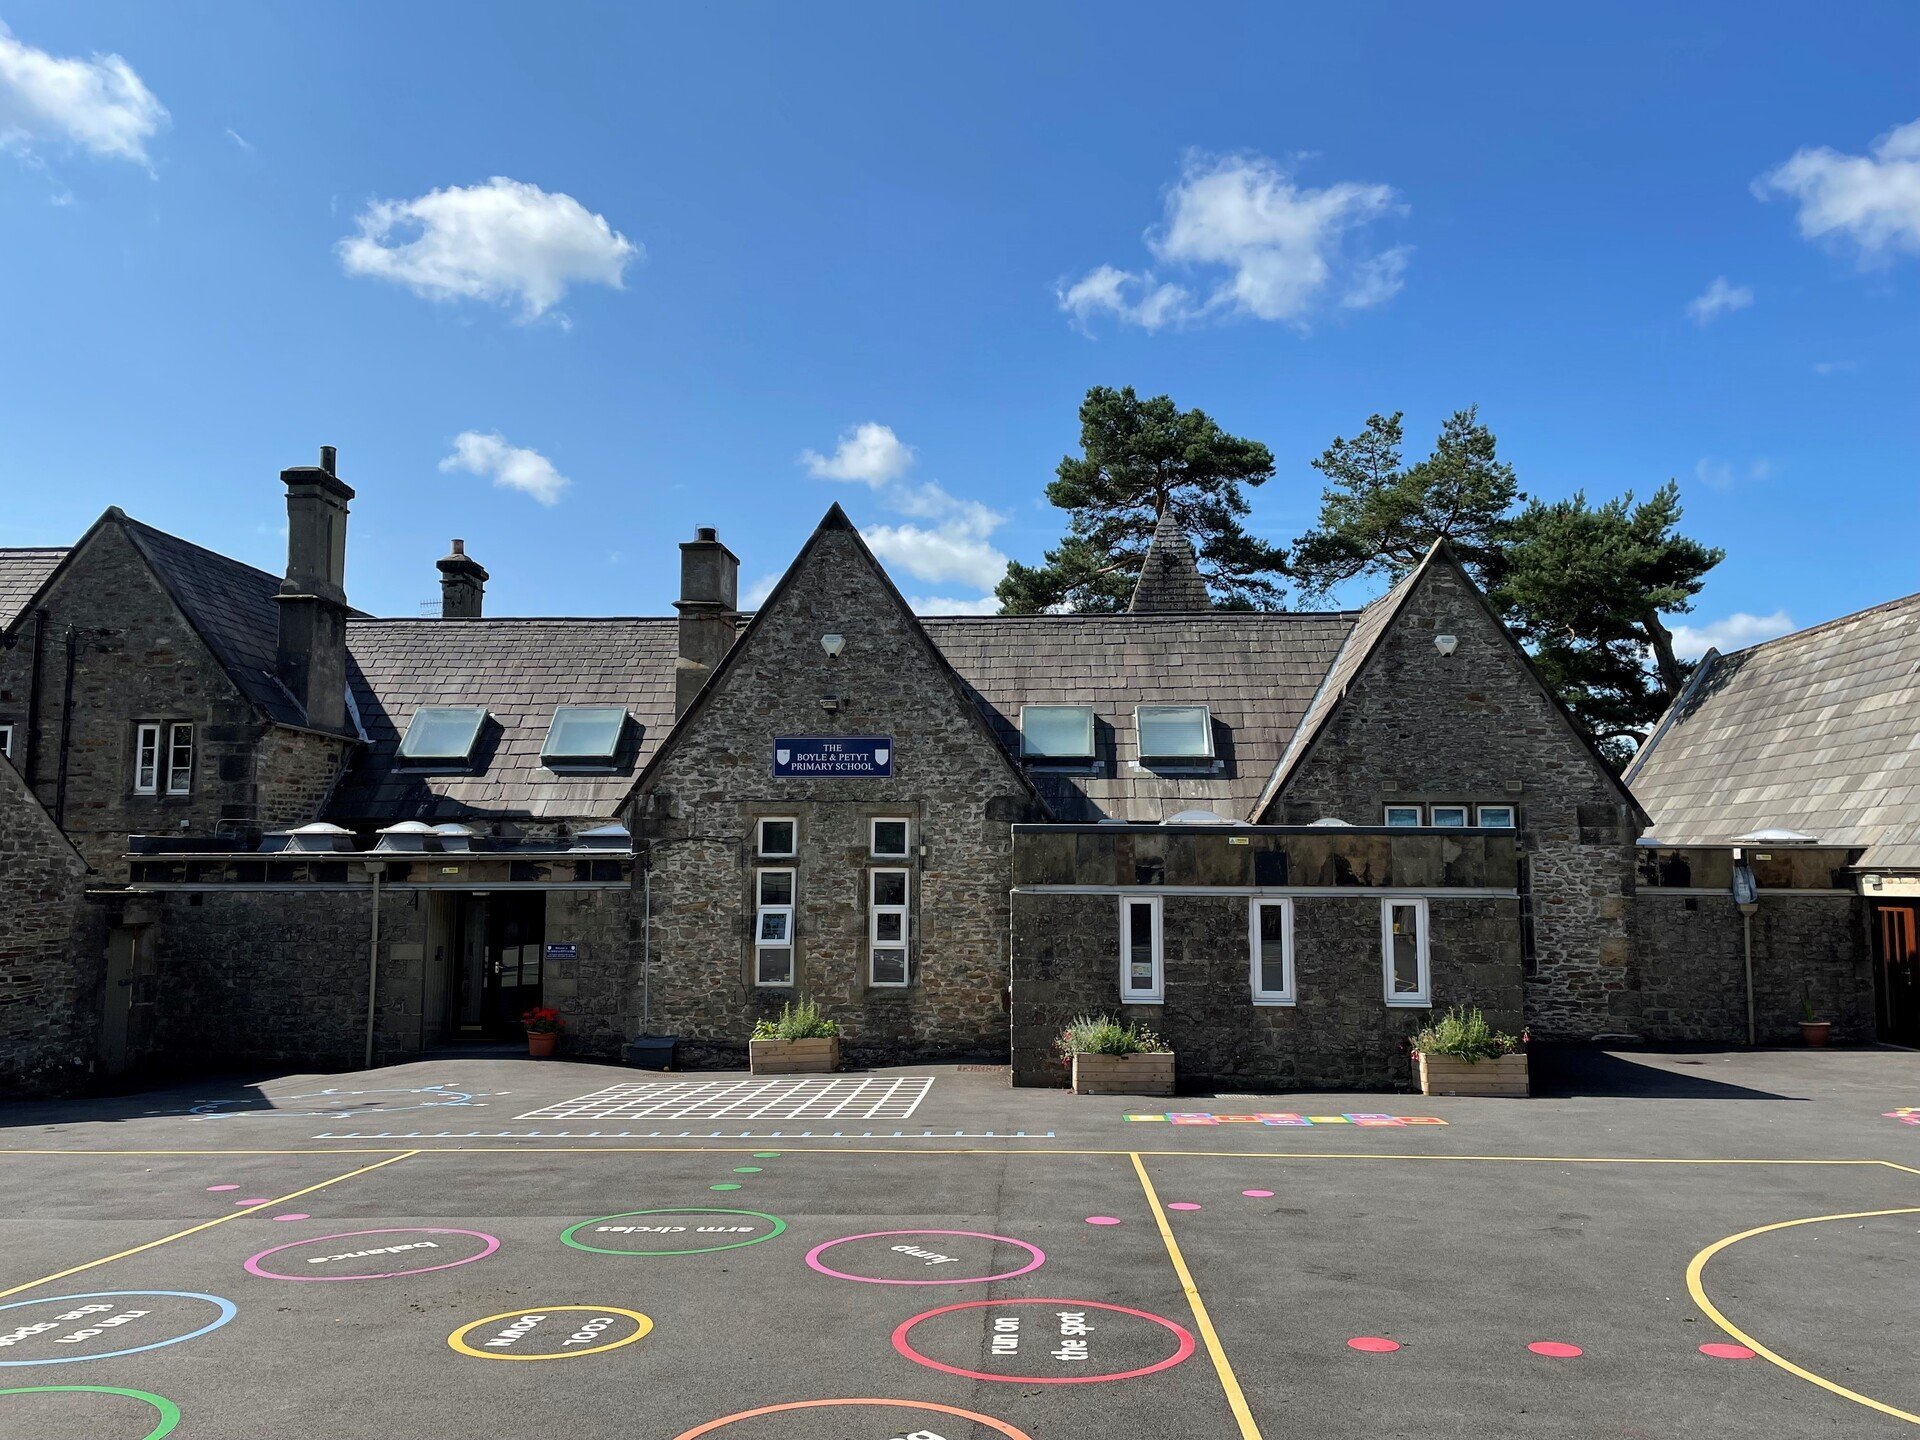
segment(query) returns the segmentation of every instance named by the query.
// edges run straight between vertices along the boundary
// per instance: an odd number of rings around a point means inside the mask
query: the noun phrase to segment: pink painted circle
[[[1242,1195],[1251,1198],[1271,1198],[1275,1192],[1265,1189],[1249,1189],[1241,1191]]]
[[[1349,1348],[1364,1353],[1390,1353],[1401,1349],[1400,1343],[1384,1337],[1372,1336],[1356,1336],[1346,1342]]]
[[[439,1227],[390,1227],[354,1232],[345,1232],[293,1241],[261,1251],[244,1262],[244,1268],[251,1274],[263,1278],[312,1283],[344,1282],[400,1278],[469,1264],[494,1254],[501,1246],[496,1237],[478,1231]],[[282,1251],[337,1240],[349,1240],[382,1235],[455,1235],[472,1237],[484,1242],[484,1247],[476,1254],[444,1263],[403,1270],[373,1274],[287,1274],[266,1269],[261,1262]]]
[[[236,1184],[218,1184],[206,1187],[209,1193],[234,1191],[241,1187]]]
[[[1191,1202],[1170,1202],[1166,1208],[1175,1211],[1197,1211],[1202,1208],[1199,1204]]]
[[[1193,1335],[1177,1323],[1150,1312],[1104,1302],[1042,1297],[962,1302],[922,1312],[900,1323],[891,1336],[892,1346],[904,1357],[941,1372],[965,1378],[1002,1383],[1064,1385],[1097,1383],[1135,1378],[1173,1368],[1192,1356],[1197,1346]],[[936,1317],[960,1311],[992,1307],[1006,1309],[1018,1306],[1067,1306],[1077,1310],[1097,1310],[1134,1317],[1164,1328],[1176,1337],[1174,1353],[1154,1363],[1124,1371],[1090,1375],[1048,1376],[998,1374],[953,1366],[933,1359],[913,1347],[908,1337],[915,1327]]]
[[[1545,1341],[1531,1342],[1527,1347],[1532,1353],[1551,1358],[1574,1358],[1584,1354],[1581,1347],[1563,1342]]]
[[[292,1212],[272,1217],[274,1221],[281,1223],[303,1221],[311,1218],[310,1214],[302,1212]]]
[[[232,1202],[238,1207],[247,1207],[268,1204],[271,1197],[257,1197],[255,1198],[243,1199]]]
[[[1746,1346],[1728,1343],[1715,1342],[1703,1344],[1698,1347],[1700,1353],[1713,1358],[1736,1360],[1756,1359],[1756,1352]]]
[[[1045,1260],[1044,1252],[1030,1243],[1010,1237],[978,1232],[951,1230],[897,1230],[851,1235],[817,1245],[805,1255],[806,1264],[818,1272],[831,1277],[861,1283],[924,1286],[981,1283],[1018,1277],[1037,1269]],[[1028,1252],[1032,1258],[1021,1268],[982,1276],[927,1279],[897,1279],[857,1275],[829,1267],[819,1259],[828,1249],[858,1241],[907,1236],[948,1236],[980,1239],[1018,1247]]]
[[[1096,1226],[1111,1226],[1118,1225],[1122,1222],[1116,1217],[1106,1216],[1090,1216],[1085,1218],[1085,1223]]]

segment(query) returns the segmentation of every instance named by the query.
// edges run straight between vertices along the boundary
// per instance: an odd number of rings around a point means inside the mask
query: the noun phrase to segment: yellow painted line
[[[1700,1280],[1706,1264],[1722,1250],[1752,1237],[1801,1226],[1839,1220],[1855,1220],[1896,1215],[1920,1214],[1920,1206],[1826,1215],[1773,1223],[1728,1236],[1702,1249],[1689,1263],[1686,1273],[1687,1286],[1696,1305],[1732,1339],[1784,1370],[1827,1391],[1894,1418],[1920,1426],[1920,1416],[1868,1397],[1823,1377],[1787,1359],[1735,1326],[1709,1299]]]
[[[1150,1206],[1160,1233],[1221,1384],[1228,1404],[1244,1440],[1261,1440],[1261,1433],[1252,1416],[1244,1395],[1170,1226],[1159,1198],[1138,1152],[1127,1152]]]
[[[405,1152],[269,1200],[262,1204],[236,1210],[152,1241],[33,1280],[0,1291],[0,1299],[138,1254],[209,1229],[232,1220],[246,1217],[409,1158],[419,1152]]]
[[[1915,1175],[1920,1175],[1920,1169],[1903,1165],[1890,1161],[1883,1160],[1878,1163],[1892,1169]]]

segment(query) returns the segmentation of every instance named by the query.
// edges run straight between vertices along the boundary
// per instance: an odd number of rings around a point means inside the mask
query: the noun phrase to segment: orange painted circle
[[[818,1408],[841,1407],[894,1407],[940,1414],[985,1426],[1010,1440],[1032,1440],[1026,1433],[1004,1422],[967,1410],[931,1402],[867,1398],[798,1401],[756,1408],[716,1419],[681,1433],[674,1440],[698,1440],[734,1423],[774,1414]]]

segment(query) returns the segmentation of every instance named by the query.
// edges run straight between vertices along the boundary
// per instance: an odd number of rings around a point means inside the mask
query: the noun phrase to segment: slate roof
[[[69,552],[66,547],[0,548],[0,630],[4,630],[21,612],[47,578]]]
[[[1913,595],[1731,654],[1708,653],[1691,682],[1627,771],[1627,782],[1654,819],[1653,836],[1665,844],[1725,843],[1767,827],[1786,827],[1833,845],[1866,846],[1863,868],[1920,869],[1920,595]]]
[[[1189,538],[1170,510],[1159,516],[1128,607],[1130,613],[1209,611],[1213,606]]]
[[[328,818],[343,823],[415,819],[442,821],[483,814],[534,819],[611,818],[673,720],[677,620],[671,618],[350,620],[347,630],[350,690],[369,744],[356,753],[328,808]],[[540,754],[554,710],[561,705],[623,704],[631,717],[612,773],[557,773],[544,767]],[[428,705],[485,705],[491,717],[476,748],[477,767],[471,771],[426,770],[401,764],[396,750],[416,709]]]
[[[1092,704],[1098,745],[1107,772],[1098,776],[1037,766],[1029,772],[1058,820],[1086,822],[1109,818],[1154,822],[1188,808],[1204,808],[1245,820],[1357,618],[1354,613],[1208,612],[1191,614],[1065,615],[925,618],[922,625],[964,681],[1003,744],[1016,756],[1021,703]],[[1219,769],[1201,774],[1139,768],[1134,706],[1140,703],[1203,702],[1211,707]]]

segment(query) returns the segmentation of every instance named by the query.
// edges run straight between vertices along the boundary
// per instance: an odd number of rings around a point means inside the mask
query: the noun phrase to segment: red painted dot
[[[1350,1339],[1346,1342],[1349,1348],[1366,1353],[1391,1353],[1401,1348],[1400,1343],[1384,1337],[1372,1336],[1358,1336]]]
[[[1109,1216],[1090,1216],[1086,1218],[1086,1223],[1097,1226],[1112,1226],[1122,1223],[1118,1218]]]
[[[302,1212],[292,1212],[271,1217],[277,1222],[294,1222],[301,1221],[311,1218],[309,1214]]]
[[[219,1184],[206,1187],[210,1193],[217,1192],[224,1192],[236,1190],[240,1187],[236,1184]]]
[[[1176,1211],[1197,1211],[1202,1208],[1199,1204],[1191,1202],[1171,1202],[1166,1208]]]
[[[1748,1347],[1736,1344],[1715,1342],[1699,1345],[1698,1350],[1703,1354],[1713,1358],[1740,1360],[1756,1358],[1756,1352]]]
[[[1275,1192],[1265,1189],[1248,1189],[1242,1191],[1243,1196],[1251,1198],[1269,1198],[1273,1196]]]
[[[1554,1358],[1572,1358],[1584,1355],[1581,1347],[1562,1342],[1547,1341],[1531,1342],[1527,1348],[1532,1352],[1539,1355]]]

